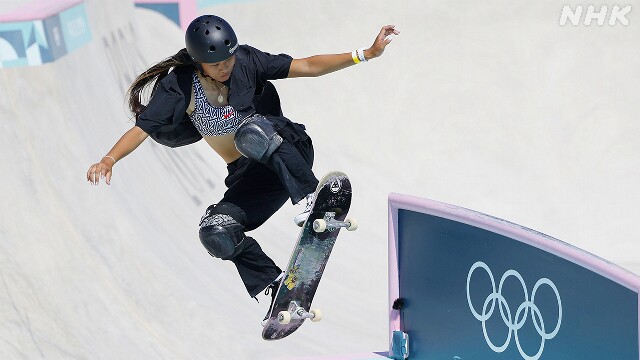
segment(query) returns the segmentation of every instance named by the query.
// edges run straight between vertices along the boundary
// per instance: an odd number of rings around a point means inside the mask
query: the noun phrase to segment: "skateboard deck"
[[[269,317],[264,324],[262,336],[266,340],[274,340],[281,339],[291,334],[299,328],[308,317],[313,321],[319,321],[322,313],[318,310],[311,310],[310,306],[341,227],[354,231],[357,226],[355,220],[345,218],[350,207],[352,194],[351,184],[347,175],[341,172],[331,172],[323,177],[317,188],[315,202],[309,217],[304,223],[276,296],[269,313]]]

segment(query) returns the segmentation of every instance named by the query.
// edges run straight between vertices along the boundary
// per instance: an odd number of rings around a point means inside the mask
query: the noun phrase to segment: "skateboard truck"
[[[317,219],[313,221],[313,230],[318,233],[326,231],[330,232],[340,228],[345,228],[349,231],[353,231],[357,229],[358,225],[356,219],[352,218],[346,218],[345,221],[339,221],[335,219],[336,213],[334,212],[326,212],[323,219]]]
[[[287,311],[283,311],[279,312],[277,318],[279,323],[284,325],[288,324],[292,320],[298,320],[311,319],[311,321],[316,322],[320,321],[322,317],[322,312],[318,309],[312,309],[309,313],[302,307],[298,301],[291,301]]]

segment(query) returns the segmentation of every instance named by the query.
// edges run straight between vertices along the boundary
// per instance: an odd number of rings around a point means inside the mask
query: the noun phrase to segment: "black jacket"
[[[250,116],[256,113],[276,117],[273,121],[281,127],[285,127],[289,121],[282,117],[282,112],[279,97],[275,88],[268,80],[287,78],[292,58],[286,54],[272,55],[246,45],[241,45],[236,53],[236,61],[229,79],[225,83],[229,88],[228,100],[230,105],[243,117]],[[184,66],[176,68],[160,81],[155,88],[147,107],[136,119],[136,125],[143,130],[159,143],[171,147],[176,147],[191,144],[203,138],[192,123],[186,111],[191,100],[192,76],[195,66]]]

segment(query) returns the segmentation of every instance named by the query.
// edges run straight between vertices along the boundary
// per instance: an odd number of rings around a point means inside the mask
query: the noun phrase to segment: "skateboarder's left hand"
[[[382,55],[387,45],[393,40],[393,36],[397,35],[401,32],[395,29],[395,25],[387,25],[382,27],[373,44],[370,48],[366,50],[368,55],[370,55],[372,59]]]
[[[100,162],[92,165],[89,169],[87,173],[87,180],[93,185],[98,185],[100,180],[100,179],[104,179],[108,186],[111,180],[113,163],[109,163],[111,160],[103,158]]]

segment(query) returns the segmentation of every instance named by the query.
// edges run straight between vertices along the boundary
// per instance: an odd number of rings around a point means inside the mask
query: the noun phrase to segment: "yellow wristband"
[[[352,60],[353,60],[355,64],[359,64],[361,62],[358,56],[357,51],[358,50],[354,50],[351,54],[352,56]]]

